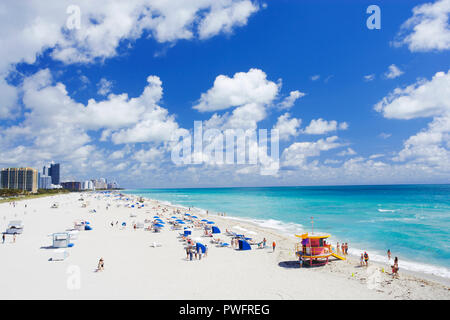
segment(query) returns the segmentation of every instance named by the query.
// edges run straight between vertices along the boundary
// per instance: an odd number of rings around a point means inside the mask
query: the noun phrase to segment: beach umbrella
[[[153,225],[156,227],[164,227],[164,225],[158,223],[158,224]]]
[[[197,218],[195,219],[199,218],[196,216],[192,216],[192,218]]]
[[[203,219],[200,221],[207,222],[209,221],[207,219]]]
[[[154,216],[155,217],[152,217],[156,219],[160,217],[158,216]]]
[[[185,224],[185,222],[181,221],[177,222],[180,224]]]
[[[212,221],[208,221],[207,224],[214,224],[216,223]]]
[[[173,216],[170,218],[175,219],[178,217]]]

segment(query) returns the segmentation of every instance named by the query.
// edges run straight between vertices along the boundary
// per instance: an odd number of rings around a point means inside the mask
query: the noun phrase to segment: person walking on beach
[[[391,253],[389,248],[387,251],[388,261],[390,261],[391,257]]]
[[[363,266],[364,264],[364,255],[365,254],[361,253],[360,262],[360,266]]]
[[[273,253],[275,251],[276,245],[275,241],[273,241],[272,245],[273,249]]]
[[[399,271],[398,263],[398,259],[396,256],[394,260],[394,265],[392,267],[392,275],[394,276],[398,276],[398,269]]]
[[[207,257],[208,247],[209,246],[205,245],[205,249],[204,256]]]
[[[13,243],[17,242],[16,241],[16,233],[14,233],[13,236]]]
[[[301,269],[303,266],[303,259],[302,254],[299,254],[299,263]]]
[[[337,253],[339,256],[340,252],[340,245],[338,241],[336,246],[337,250]]]
[[[103,258],[100,258],[98,265],[97,271],[103,271],[104,269],[104,262]]]
[[[365,265],[368,266],[368,263],[369,257],[367,253],[368,252],[364,252],[364,257]]]
[[[6,237],[4,232],[2,235],[2,241],[3,245],[5,243],[5,239]]]

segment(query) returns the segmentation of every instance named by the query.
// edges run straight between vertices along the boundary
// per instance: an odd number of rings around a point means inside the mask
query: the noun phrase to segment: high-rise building
[[[38,184],[38,170],[31,168],[4,168],[1,172],[1,187],[7,189],[16,189],[25,191],[29,191],[34,193],[37,192]]]
[[[41,175],[39,178],[39,189],[50,189],[52,188],[52,184],[51,177],[49,176]]]
[[[43,166],[42,174],[45,176],[48,176],[49,175],[48,172],[49,174],[47,166]]]
[[[57,185],[61,184],[60,183],[60,164],[54,164],[52,163],[48,169],[48,174],[51,178],[52,180],[52,184]]]
[[[82,189],[81,182],[69,181],[71,182],[65,182],[61,183],[62,188],[72,191],[80,191]]]

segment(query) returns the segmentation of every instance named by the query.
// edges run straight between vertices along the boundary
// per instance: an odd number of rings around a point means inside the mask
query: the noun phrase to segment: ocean
[[[211,214],[225,211],[226,216],[253,222],[261,226],[275,228],[286,234],[293,235],[312,230],[311,220],[314,221],[314,231],[330,233],[334,245],[336,241],[349,243],[349,253],[359,255],[362,250],[367,250],[372,260],[387,262],[386,251],[390,249],[393,257],[398,256],[400,268],[437,275],[450,279],[450,185],[375,185],[373,186],[333,186],[287,187],[223,188],[144,189],[126,190],[125,193],[137,195],[164,201],[171,204],[208,210]]]

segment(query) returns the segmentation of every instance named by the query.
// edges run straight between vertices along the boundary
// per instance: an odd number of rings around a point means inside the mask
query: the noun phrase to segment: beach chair
[[[162,244],[154,242],[150,245],[150,246],[154,248],[158,247],[162,247]]]
[[[229,247],[229,243],[222,243],[218,246],[223,247]]]

